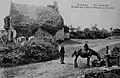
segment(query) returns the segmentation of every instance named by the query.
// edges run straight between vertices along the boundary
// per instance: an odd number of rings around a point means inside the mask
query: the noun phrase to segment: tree
[[[90,29],[91,28],[86,28],[82,31],[85,33],[83,33],[86,39],[90,39],[94,36],[92,36],[92,33]]]
[[[72,28],[74,27],[71,25],[69,25],[70,30]]]
[[[104,29],[101,29],[101,38],[106,38],[111,35],[109,33],[106,29],[102,28]]]
[[[110,27],[110,31],[114,30],[113,29],[113,27]]]
[[[112,34],[115,36],[120,36],[120,29],[118,28],[114,29],[113,28]]]
[[[81,26],[78,26],[77,29],[79,31],[81,31]]]
[[[97,26],[97,24],[94,25],[96,26],[91,27],[91,31],[92,31],[93,38],[101,38],[101,35],[100,30]]]
[[[91,31],[90,28],[86,28],[83,30],[85,34],[85,32],[90,32]]]
[[[97,26],[97,25],[93,26],[91,28],[92,31],[99,32],[99,30]]]

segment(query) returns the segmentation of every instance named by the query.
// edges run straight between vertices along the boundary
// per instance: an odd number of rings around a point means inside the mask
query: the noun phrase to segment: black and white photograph
[[[0,0],[0,78],[120,78],[120,0]]]

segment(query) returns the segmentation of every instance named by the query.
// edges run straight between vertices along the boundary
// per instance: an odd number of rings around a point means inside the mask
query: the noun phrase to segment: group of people
[[[60,60],[61,64],[65,64],[64,59],[65,50],[64,43],[61,43],[59,48],[60,56]],[[89,51],[88,41],[86,40],[84,45],[84,49],[86,52],[90,52]]]
[[[60,56],[60,62],[61,64],[65,64],[64,59],[65,50],[64,43],[61,43],[59,48]],[[88,41],[85,41],[84,47],[84,51],[87,53],[89,53],[89,49],[90,49],[88,45]],[[111,55],[111,51],[109,47],[110,46],[106,46],[106,55],[109,56]],[[107,59],[106,61],[108,61]]]

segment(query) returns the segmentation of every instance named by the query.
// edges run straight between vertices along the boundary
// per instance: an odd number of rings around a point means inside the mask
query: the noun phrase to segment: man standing
[[[60,60],[61,64],[65,64],[64,62],[64,58],[65,50],[64,45],[65,44],[61,43],[60,54]]]
[[[109,46],[106,46],[106,53],[107,55],[111,55],[111,49],[110,51]]]
[[[110,67],[109,58],[111,56],[111,52],[108,45],[107,47],[106,45],[106,66],[109,67]]]

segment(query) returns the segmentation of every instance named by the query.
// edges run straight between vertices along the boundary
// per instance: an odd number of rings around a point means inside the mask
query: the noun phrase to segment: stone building
[[[40,36],[43,35],[45,36],[43,37],[49,36],[46,38],[51,38],[52,36],[52,39],[57,40],[64,40],[64,21],[58,10],[58,5],[56,1],[55,2],[54,0],[53,5],[43,6],[39,6],[27,5],[23,4],[11,3],[10,16],[7,16],[10,18],[5,18],[5,24],[4,28],[6,29],[9,34],[9,39],[10,41],[13,37],[14,38],[18,37],[18,34],[23,34],[21,35],[22,37],[25,33],[25,36],[30,36],[34,35],[38,36],[38,37],[42,37],[44,36]],[[39,34],[41,34],[42,35],[38,35]],[[25,32],[24,34],[22,33]],[[9,20],[9,24],[8,22]],[[37,35],[35,34],[37,33],[37,34]],[[24,28],[26,29],[23,29]]]

